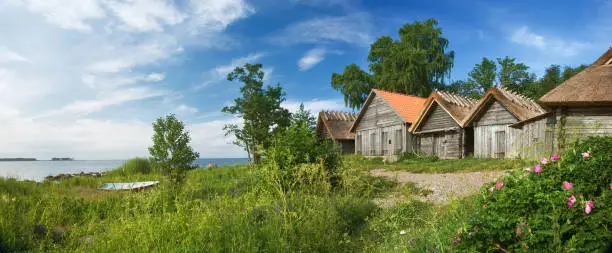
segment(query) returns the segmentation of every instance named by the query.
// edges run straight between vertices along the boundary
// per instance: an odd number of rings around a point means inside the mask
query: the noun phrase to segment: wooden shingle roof
[[[410,127],[409,131],[413,132],[418,129],[419,126],[423,124],[426,118],[435,102],[453,118],[457,124],[461,126],[468,117],[473,108],[478,102],[478,100],[465,97],[452,93],[444,91],[433,91],[427,99],[419,115],[414,124]]]
[[[540,105],[531,99],[500,86],[500,87],[495,86],[489,89],[483,96],[483,97],[472,110],[469,114],[468,118],[463,122],[463,127],[467,126],[480,115],[481,115],[491,100],[496,100],[503,104],[503,106],[509,110],[520,122],[547,113]]]
[[[549,106],[553,106],[577,104],[612,104],[612,48],[610,48],[592,64],[584,70],[553,89],[539,99],[542,104]]]
[[[318,132],[320,127],[325,127],[327,130],[331,138],[335,140],[354,140],[355,134],[349,131],[358,116],[354,113],[343,112],[329,111],[323,111],[319,113],[317,124],[317,130]]]

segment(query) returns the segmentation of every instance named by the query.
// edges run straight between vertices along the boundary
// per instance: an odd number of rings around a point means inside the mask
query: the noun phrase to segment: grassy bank
[[[179,189],[171,188],[160,174],[145,174],[123,170],[112,172],[100,178],[76,177],[64,181],[39,183],[0,179],[0,252],[26,251],[43,252],[298,252],[400,252],[408,250],[419,252],[437,249],[439,253],[451,250],[452,236],[473,205],[470,198],[441,207],[421,202],[407,194],[406,198],[391,208],[382,209],[373,204],[373,199],[401,189],[395,183],[370,176],[364,168],[378,164],[347,158],[341,172],[342,182],[339,187],[331,188],[327,185],[312,185],[306,188],[284,192],[265,180],[260,170],[246,165],[226,166],[211,170],[201,169],[189,171],[185,185]],[[161,185],[150,190],[138,192],[109,192],[96,190],[104,182],[124,182],[160,179]],[[438,161],[431,161],[430,166],[444,170]],[[428,166],[424,161],[418,161],[419,166]],[[399,165],[384,165],[392,168]],[[401,165],[410,164],[404,160]]]
[[[382,158],[369,158],[355,155],[353,156],[348,156],[347,159],[354,162],[355,165],[363,170],[382,169],[397,171],[399,170],[416,173],[445,173],[468,172],[481,171],[504,170],[518,169],[528,165],[525,161],[517,159],[477,159],[472,157],[468,157],[463,159],[449,160],[439,160],[434,157],[414,157],[404,158],[397,162],[389,163],[384,162]]]

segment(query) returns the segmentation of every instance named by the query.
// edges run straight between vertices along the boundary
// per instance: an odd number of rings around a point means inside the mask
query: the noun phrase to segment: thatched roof
[[[427,115],[429,114],[433,107],[434,103],[439,105],[444,110],[461,126],[467,118],[474,107],[478,102],[477,100],[465,97],[445,91],[433,91],[427,99],[419,115],[414,124],[410,127],[409,131],[412,132],[416,131],[425,121]]]
[[[327,131],[332,139],[337,140],[355,140],[355,133],[350,132],[350,128],[357,118],[357,114],[353,113],[343,112],[325,111],[319,113],[317,124],[317,134],[321,133],[323,127],[327,129]]]
[[[396,113],[404,122],[409,123],[413,123],[417,118],[421,110],[426,99],[421,97],[410,95],[376,89],[372,89],[361,110],[355,122],[351,128],[351,132],[354,132],[357,125],[365,113],[370,103],[371,103],[375,96],[379,96],[383,97],[386,102],[394,109]]]
[[[469,114],[468,118],[464,121],[463,126],[467,126],[481,115],[492,101],[498,101],[514,115],[519,121],[523,121],[547,113],[540,105],[531,99],[502,87],[497,87],[497,86],[489,89],[478,103]]]
[[[610,48],[603,55],[587,68],[550,91],[538,100],[546,106],[553,106],[577,104],[587,105],[590,104],[612,104],[612,48]]]

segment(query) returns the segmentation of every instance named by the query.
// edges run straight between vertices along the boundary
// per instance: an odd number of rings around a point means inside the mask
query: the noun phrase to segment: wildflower
[[[496,182],[495,187],[498,191],[499,190],[503,187],[504,183],[503,181],[498,181],[500,182]]]
[[[520,222],[520,226],[522,227],[526,225],[526,223],[522,222]]]
[[[584,152],[586,153],[582,153],[582,158],[589,158],[590,156],[589,152]]]
[[[521,235],[524,233],[521,231],[521,227],[516,227],[516,233],[517,235]]]
[[[576,203],[576,199],[574,195],[570,195],[572,196],[568,197],[568,202],[567,204],[568,208],[573,208],[574,206],[575,201]]]
[[[537,164],[534,168],[534,172],[538,174],[542,173],[542,168],[541,164]]]
[[[400,235],[405,235],[406,233],[406,231],[405,230],[401,230],[400,233]]]
[[[472,233],[473,232],[468,232],[468,236],[469,234],[471,237]]]
[[[610,183],[610,188],[612,191],[612,183]]]
[[[547,158],[543,158],[541,161],[541,164],[547,164],[548,163],[548,159]]]
[[[562,157],[558,154],[554,154],[551,158],[551,161],[555,161],[560,159]]]
[[[458,237],[457,237],[453,239],[453,244],[457,244],[461,239]]]
[[[564,186],[565,190],[569,190],[573,188],[573,183],[566,181],[563,182],[563,188]]]
[[[494,191],[494,187],[490,187],[488,190],[489,192],[493,192]]]
[[[585,212],[586,214],[590,214],[590,211],[591,213],[593,206],[594,208],[594,202],[592,201],[588,201],[585,208]]]
[[[528,167],[523,170],[527,171],[531,171],[531,169],[532,168]]]
[[[488,208],[487,207],[487,205],[485,204],[481,207],[484,209]]]

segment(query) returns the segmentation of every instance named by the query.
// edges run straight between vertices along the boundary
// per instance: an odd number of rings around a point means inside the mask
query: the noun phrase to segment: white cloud
[[[326,53],[325,49],[321,48],[315,48],[310,50],[301,58],[300,58],[297,64],[300,71],[305,71],[313,67],[320,62],[324,60],[325,53]]]
[[[4,63],[19,62],[30,62],[26,57],[16,52],[0,47],[0,64]]]
[[[196,113],[200,110],[196,109],[198,108],[192,107],[184,104],[180,104],[175,110],[179,112]]]
[[[163,73],[150,73],[143,79],[146,81],[153,82],[157,82],[161,81],[165,79],[165,74]]]
[[[344,111],[348,110],[344,104],[343,100],[339,99],[328,99],[322,100],[314,99],[309,101],[289,100],[286,101],[281,105],[292,113],[298,111],[300,104],[303,103],[306,110],[310,110],[311,114],[315,115],[319,112],[325,110],[340,111]]]
[[[552,54],[550,55],[569,57],[579,55],[584,50],[590,48],[590,44],[582,42],[568,41],[556,38],[549,38],[542,35],[531,32],[527,26],[523,26],[513,31],[509,39],[515,43],[535,48],[545,53]]]
[[[129,29],[133,29],[141,31],[163,31],[163,25],[174,25],[180,23],[185,19],[185,15],[183,14],[172,5],[164,0],[134,0],[128,1],[108,0],[104,2],[106,7],[113,11],[113,14],[117,16],[124,24],[124,28]]]
[[[152,115],[177,109],[187,112],[197,112],[196,108],[178,103],[164,103],[166,96],[182,96],[175,86],[168,86],[164,81],[183,54],[195,45],[210,46],[227,44],[230,37],[223,32],[229,25],[252,14],[255,9],[242,0],[200,1],[189,4],[180,4],[172,0],[157,0],[153,1],[131,0],[122,1],[114,0],[12,0],[0,3],[0,34],[10,40],[0,40],[0,144],[0,154],[18,156],[26,154],[43,158],[68,155],[83,159],[109,159],[145,155],[150,141]],[[241,152],[230,145],[220,129],[224,125],[220,122],[191,124],[195,132],[209,134],[204,137],[192,135],[204,156],[203,150],[223,156],[237,156],[230,152]],[[125,121],[126,115],[139,116],[132,121]],[[224,143],[214,148],[213,143]]]
[[[43,15],[48,22],[56,24],[62,28],[69,29],[73,29],[85,31],[91,30],[91,26],[87,22],[91,20],[100,19],[106,16],[99,0],[46,0],[42,1],[38,0],[23,0],[15,2],[18,4],[22,4],[26,6],[28,10]]]
[[[374,39],[372,35],[373,26],[371,23],[369,15],[364,13],[355,13],[347,16],[331,17],[320,17],[292,24],[286,27],[280,35],[269,38],[272,43],[289,45],[303,43],[321,43],[340,42],[362,46],[368,46],[372,43]]]
[[[255,11],[253,7],[242,0],[189,0],[189,6],[193,13],[192,33],[199,33],[199,29],[202,27],[206,27],[209,29],[220,30],[224,29],[236,20],[244,18],[254,13]]]
[[[90,100],[78,100],[64,106],[57,110],[50,111],[40,116],[41,117],[46,117],[60,115],[85,115],[105,109],[107,107],[118,105],[125,103],[157,97],[167,94],[167,91],[152,89],[145,87],[136,87],[134,88],[121,89],[108,93],[104,92],[99,94],[99,98]]]
[[[231,61],[229,64],[221,65],[218,66],[205,72],[206,80],[202,83],[193,87],[196,89],[200,89],[205,87],[211,84],[226,80],[228,74],[234,70],[237,67],[243,66],[244,64],[249,63],[253,64],[260,59],[265,56],[265,53],[252,53],[247,56],[233,59]],[[265,68],[264,71],[267,75],[263,78],[269,78],[268,73]],[[274,70],[269,68],[267,70],[271,72]]]

